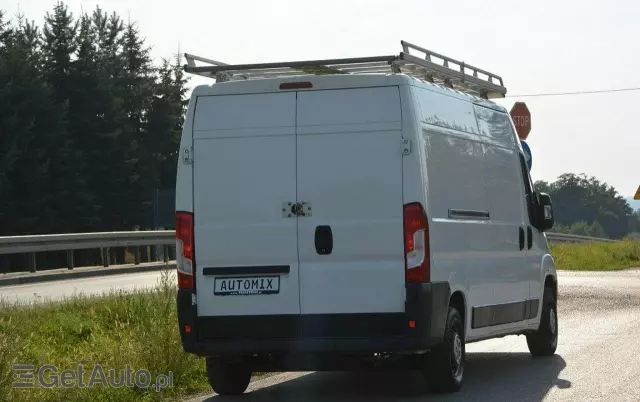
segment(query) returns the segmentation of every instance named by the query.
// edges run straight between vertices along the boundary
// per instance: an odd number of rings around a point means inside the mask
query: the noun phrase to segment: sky
[[[495,0],[488,1],[458,0],[450,2],[427,0],[325,0],[321,2],[304,0],[234,1],[211,0],[168,2],[145,0],[112,0],[96,1],[66,0],[66,4],[76,16],[83,10],[91,12],[99,5],[104,11],[117,13],[125,20],[135,21],[156,59],[186,52],[229,63],[247,63],[399,54],[400,40],[404,40],[502,76],[507,90],[507,98],[495,101],[509,109],[517,101],[525,101],[531,111],[532,131],[527,140],[532,151],[533,166],[531,173],[534,180],[554,181],[562,173],[586,173],[612,185],[624,196],[633,195],[640,184],[640,131],[629,123],[640,110],[640,91],[564,96],[522,97],[516,95],[640,87],[640,25],[636,22],[640,11],[640,2],[632,0],[531,1]],[[0,0],[0,7],[13,17],[18,11],[41,26],[45,13],[52,10],[56,0]],[[189,85],[206,84],[208,79],[196,76]]]

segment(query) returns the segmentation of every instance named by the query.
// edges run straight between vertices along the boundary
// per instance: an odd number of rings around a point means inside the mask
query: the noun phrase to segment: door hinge
[[[409,155],[411,152],[411,140],[409,139],[402,139],[402,155]]]
[[[183,151],[183,163],[189,165],[189,164],[193,164],[194,161],[193,156],[193,149],[191,148],[185,148]]]

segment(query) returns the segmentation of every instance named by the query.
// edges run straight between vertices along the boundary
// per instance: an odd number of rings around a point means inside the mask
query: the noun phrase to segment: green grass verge
[[[0,400],[29,402],[34,401],[141,401],[174,400],[182,396],[211,391],[206,379],[203,359],[183,353],[177,326],[175,293],[177,288],[171,274],[165,274],[155,289],[133,293],[113,292],[103,297],[73,297],[64,301],[23,306],[0,304]],[[33,364],[38,367],[48,364],[54,365],[61,371],[67,369],[75,370],[79,363],[88,371],[83,377],[85,385],[88,385],[93,367],[98,363],[102,366],[107,379],[111,368],[117,373],[129,366],[134,370],[145,369],[150,371],[154,385],[157,375],[173,372],[173,387],[157,392],[152,389],[122,387],[116,388],[97,385],[91,388],[57,388],[12,389],[14,371],[10,368],[14,363]]]
[[[551,248],[551,252],[554,258],[557,268],[563,270],[586,271],[608,271],[640,267],[640,241],[636,240],[624,240],[624,241],[613,243],[596,242],[582,243],[560,243],[550,242]]]

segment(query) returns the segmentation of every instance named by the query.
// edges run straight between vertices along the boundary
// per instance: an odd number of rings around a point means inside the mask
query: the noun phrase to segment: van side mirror
[[[538,224],[538,229],[542,231],[546,231],[550,229],[554,226],[554,218],[553,207],[552,203],[551,198],[548,194],[544,193],[539,193],[538,198],[539,203],[538,206],[538,212],[537,216]]]

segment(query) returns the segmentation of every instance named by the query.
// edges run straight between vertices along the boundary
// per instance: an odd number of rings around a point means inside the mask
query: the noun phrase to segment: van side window
[[[512,127],[510,118],[507,114],[485,107],[474,105],[474,111],[478,121],[480,132],[483,136],[488,138],[503,146],[511,148],[515,143],[515,139],[516,137]]]
[[[452,97],[428,91],[422,88],[414,87],[418,100],[423,118],[422,122],[428,124],[462,132],[473,134],[479,134],[477,123],[475,118],[469,107],[467,102],[462,102]]]
[[[535,206],[536,204],[535,195],[524,155],[522,153],[518,153],[520,162],[520,165],[524,182],[525,193],[525,197],[529,219],[529,223],[532,224],[535,222]]]

